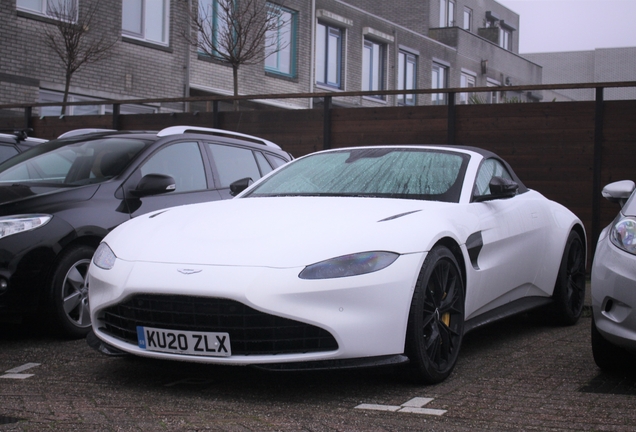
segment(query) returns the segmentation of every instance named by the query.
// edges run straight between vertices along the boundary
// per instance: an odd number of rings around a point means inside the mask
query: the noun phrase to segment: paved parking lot
[[[409,383],[393,370],[365,370],[305,373],[273,373],[250,368],[214,367],[194,364],[105,357],[89,348],[84,341],[62,341],[53,337],[10,326],[0,327],[0,430],[38,430],[121,431],[137,430],[298,431],[449,431],[490,430],[627,431],[636,429],[636,375],[601,373],[594,364],[590,346],[590,319],[587,315],[574,327],[553,327],[539,315],[524,315],[473,332],[467,336],[456,370],[446,382],[435,386],[420,386]]]

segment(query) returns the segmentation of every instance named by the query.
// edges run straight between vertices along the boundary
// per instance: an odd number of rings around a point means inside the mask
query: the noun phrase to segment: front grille
[[[142,326],[176,330],[206,332],[227,332],[230,337],[232,354],[243,355],[285,354],[330,351],[338,349],[338,345],[333,336],[324,329],[308,324],[260,312],[239,302],[227,299],[169,295],[136,295],[125,302],[105,309],[103,315],[104,326],[100,330],[112,336],[137,345],[137,326]]]

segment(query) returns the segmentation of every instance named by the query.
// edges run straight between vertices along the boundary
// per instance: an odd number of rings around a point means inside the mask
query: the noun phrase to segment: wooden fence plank
[[[548,197],[564,204],[583,219],[589,235],[592,224],[595,111],[595,102],[551,102],[484,105],[461,105],[455,107],[455,142],[460,145],[478,146],[493,151],[506,159],[525,183]],[[360,108],[334,108],[330,110],[330,144],[334,147],[387,144],[446,144],[448,135],[448,106],[417,106],[412,107]],[[262,110],[218,113],[219,128],[260,136],[277,143],[297,157],[323,149],[324,114],[322,109],[308,110]],[[603,185],[613,181],[628,179],[636,180],[633,155],[636,148],[636,101],[603,101],[603,142],[601,160],[601,180]],[[174,125],[213,126],[215,119],[213,112],[125,115],[118,118],[121,128],[127,130],[158,130]],[[34,136],[52,139],[69,130],[80,128],[112,128],[113,122],[110,115],[98,116],[32,118]],[[600,225],[605,226],[612,220],[618,210],[617,206],[601,199],[600,206]],[[0,128],[12,127],[23,118],[0,118]]]

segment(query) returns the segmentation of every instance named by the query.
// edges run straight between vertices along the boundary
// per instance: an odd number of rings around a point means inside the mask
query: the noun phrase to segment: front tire
[[[556,322],[562,325],[574,325],[580,317],[583,309],[585,296],[586,275],[585,270],[586,265],[584,248],[582,240],[577,232],[571,231],[567,240],[557,278],[553,295],[554,305],[553,309]]]
[[[88,299],[88,287],[86,281],[88,270],[95,248],[83,245],[74,247],[63,253],[57,263],[52,275],[50,287],[51,312],[53,320],[61,334],[70,338],[84,338],[90,329],[90,319]]]
[[[415,381],[433,384],[441,382],[449,376],[455,366],[462,342],[464,325],[464,285],[457,261],[449,249],[443,246],[436,246],[428,253],[417,280],[411,305],[407,330],[406,351],[411,363],[410,370],[412,377]]]

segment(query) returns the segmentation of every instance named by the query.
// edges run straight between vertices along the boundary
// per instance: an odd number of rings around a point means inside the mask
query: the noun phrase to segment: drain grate
[[[4,416],[0,415],[0,425],[4,425],[9,424],[16,423],[25,419],[14,417]]]
[[[579,389],[580,392],[602,394],[625,395],[629,395],[636,396],[636,376],[632,374],[627,375],[621,374],[612,374],[602,373],[591,380],[584,386]]]

